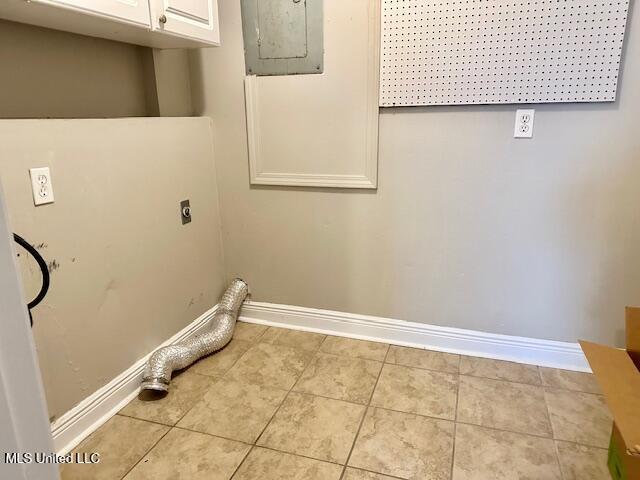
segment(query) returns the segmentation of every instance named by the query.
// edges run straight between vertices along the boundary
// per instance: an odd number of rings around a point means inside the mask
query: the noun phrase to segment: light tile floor
[[[612,421],[594,378],[587,374],[463,356],[241,323],[237,324],[234,340],[222,351],[204,359],[173,378],[169,395],[159,400],[138,397],[76,448],[77,452],[100,452],[102,461],[95,465],[62,465],[62,480],[206,479],[211,480],[378,480],[401,479],[456,480],[609,480],[605,456]]]

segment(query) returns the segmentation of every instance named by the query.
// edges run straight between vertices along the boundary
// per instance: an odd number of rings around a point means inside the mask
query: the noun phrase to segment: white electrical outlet
[[[534,119],[535,111],[534,109],[518,109],[516,112],[514,135],[515,138],[532,138],[533,134]]]
[[[54,197],[51,176],[49,167],[30,168],[30,173],[32,188],[32,190],[35,206],[54,202]]]

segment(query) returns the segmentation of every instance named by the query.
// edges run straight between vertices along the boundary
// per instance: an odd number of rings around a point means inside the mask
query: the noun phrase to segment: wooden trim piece
[[[245,77],[245,100],[250,177],[250,183],[256,185],[269,185],[315,187],[371,189],[377,189],[379,110],[378,104],[379,92],[380,32],[380,2],[368,2],[369,21],[368,26],[368,50],[369,54],[367,78],[367,100],[366,141],[366,160],[362,173],[358,175],[337,175],[319,173],[307,174],[301,174],[282,172],[267,172],[261,155],[261,135],[259,121],[258,93],[259,93],[258,77],[253,75]]]
[[[153,352],[149,352],[149,354],[139,360],[104,386],[92,394],[51,424],[51,428],[56,452],[63,455],[69,452],[85,438],[105,423],[127,404],[136,397],[139,392],[143,371],[147,360]],[[177,343],[201,332],[215,313],[217,305],[204,313],[193,322],[158,347]]]
[[[549,340],[513,336],[441,326],[380,317],[294,306],[250,301],[246,301],[241,312],[240,320],[253,323],[386,343],[397,345],[522,363],[571,370],[589,372],[589,366],[579,344]]]

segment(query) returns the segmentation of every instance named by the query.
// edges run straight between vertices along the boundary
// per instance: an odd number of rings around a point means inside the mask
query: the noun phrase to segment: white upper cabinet
[[[31,0],[33,1],[69,9],[78,10],[90,15],[96,15],[110,18],[117,21],[121,21],[147,27],[150,25],[149,6],[149,0]]]
[[[0,18],[65,31],[158,48],[194,48],[219,45],[220,41],[218,19],[217,0],[0,0]]]
[[[150,0],[152,29],[188,39],[195,39],[219,46],[220,40],[218,20],[217,0]]]

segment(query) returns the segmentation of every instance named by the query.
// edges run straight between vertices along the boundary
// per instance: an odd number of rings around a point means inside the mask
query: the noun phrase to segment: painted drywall
[[[0,63],[2,70],[0,77],[0,118],[23,118],[124,117],[158,115],[158,102],[155,88],[154,65],[151,49],[133,45],[0,20]]]
[[[152,49],[155,75],[158,109],[158,116],[193,116],[193,110],[191,96],[189,57],[188,50],[178,49]]]
[[[34,334],[51,418],[60,416],[212,307],[224,289],[217,191],[209,118],[147,118],[99,120],[0,120],[0,180],[4,187],[11,228],[34,244],[50,265],[51,288],[43,303],[34,309]],[[50,166],[55,197],[54,203],[34,208],[28,171],[29,167]],[[18,249],[28,301],[36,294],[40,280],[38,267]],[[190,198],[194,220],[184,227],[180,222],[179,201]]]
[[[225,1],[220,2],[221,48],[192,52],[191,82],[196,113],[212,116],[220,189],[227,278],[239,275],[250,283],[255,300],[339,310],[513,335],[571,341],[581,338],[621,344],[625,305],[640,304],[640,140],[636,120],[640,111],[640,14],[633,12],[629,23],[618,102],[606,104],[537,105],[534,139],[512,139],[516,105],[383,109],[380,116],[378,191],[360,191],[274,187],[250,187],[243,89],[244,69],[239,2]],[[325,35],[336,35],[331,25],[325,25]]]

